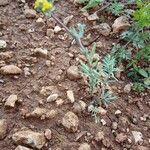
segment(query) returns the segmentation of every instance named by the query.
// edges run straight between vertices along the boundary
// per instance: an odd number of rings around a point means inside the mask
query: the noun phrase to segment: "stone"
[[[110,28],[109,24],[105,23],[102,23],[99,25],[95,27],[99,30],[97,31],[104,36],[108,36],[109,35],[111,31],[111,26]]]
[[[27,19],[28,18],[35,18],[36,16],[37,15],[35,10],[33,9],[25,9],[24,13]]]
[[[34,149],[29,148],[19,145],[18,145],[15,150],[32,150]]]
[[[54,33],[57,33],[61,31],[62,30],[61,27],[57,26],[55,26],[54,31]]]
[[[44,27],[45,23],[43,19],[43,18],[38,18],[36,21],[37,25],[42,27],[43,25]]]
[[[77,66],[70,66],[67,70],[67,75],[70,80],[76,80],[80,78],[79,70]]]
[[[0,52],[0,58],[1,60],[5,60],[9,59],[13,57],[13,53],[11,51],[7,51],[5,52]]]
[[[47,102],[53,102],[58,98],[58,94],[52,94],[47,98]]]
[[[87,143],[83,143],[83,145],[82,143],[78,149],[79,150],[91,150],[91,148],[89,144]]]
[[[63,23],[66,25],[68,25],[69,22],[73,19],[73,15],[69,15],[71,16],[67,16],[67,17],[63,19]]]
[[[52,131],[50,129],[46,129],[45,131],[45,135],[46,139],[50,140],[52,137]]]
[[[46,140],[44,136],[44,133],[35,132],[30,130],[25,130],[27,131],[19,131],[17,132],[12,135],[12,139],[17,145],[21,144],[29,146],[33,148],[41,149],[45,144],[46,142]]]
[[[7,45],[6,41],[2,40],[0,40],[0,49],[6,48],[7,46]]]
[[[39,56],[42,57],[46,58],[48,54],[48,50],[47,49],[37,48],[35,50],[34,48],[34,53]]]
[[[62,120],[62,124],[67,131],[72,132],[76,132],[78,130],[79,122],[78,116],[73,113],[73,112],[70,111],[66,113]]]
[[[100,131],[96,134],[95,139],[97,142],[101,142],[104,138],[104,132],[102,131]]]
[[[0,73],[6,75],[15,75],[23,73],[22,72],[22,70],[18,67],[14,65],[7,65],[0,68]]]
[[[123,113],[119,110],[116,110],[115,113],[115,115],[121,115]]]
[[[56,105],[59,106],[63,105],[64,101],[63,99],[59,99],[57,100],[56,101]]]
[[[118,127],[118,123],[116,122],[112,122],[112,128],[113,130],[117,130]]]
[[[106,124],[107,124],[105,120],[103,119],[100,120],[100,121],[104,127]]]
[[[132,131],[132,134],[134,138],[135,143],[142,142],[143,142],[143,136],[141,132],[136,131]]]
[[[70,102],[73,103],[75,102],[74,94],[72,90],[68,90],[67,93],[67,97]]]
[[[48,18],[46,23],[47,23],[48,28],[54,28],[56,23],[54,19],[52,18]]]
[[[121,134],[117,134],[116,139],[115,138],[116,142],[121,143],[126,141],[127,139],[127,135],[123,134],[125,133],[119,133]]]
[[[74,4],[82,4],[88,1],[86,0],[74,0]]]
[[[107,111],[108,110],[103,109],[105,108],[99,107],[98,106],[99,112],[101,115],[106,115]]]
[[[0,140],[4,139],[6,135],[7,131],[7,125],[8,127],[6,119],[0,119]]]
[[[99,19],[98,15],[96,14],[98,13],[94,13],[90,15],[86,18],[90,21],[94,21]]]
[[[54,36],[54,30],[52,29],[47,29],[46,34],[48,37],[53,38]]]
[[[5,5],[9,4],[9,0],[0,0],[0,6],[5,6]]]
[[[124,92],[126,93],[130,93],[132,86],[132,84],[126,84],[124,88]]]
[[[121,31],[126,31],[130,26],[129,19],[125,16],[121,16],[119,17],[115,20],[113,26],[112,24],[113,32],[113,33],[117,33]]]
[[[16,95],[13,94],[9,96],[6,101],[4,105],[6,106],[4,107],[7,107],[14,108],[17,100],[18,100],[17,95]]]
[[[75,103],[74,103],[73,107],[73,111],[76,113],[80,113],[85,111],[87,104],[85,102],[80,100],[81,101],[79,101]]]

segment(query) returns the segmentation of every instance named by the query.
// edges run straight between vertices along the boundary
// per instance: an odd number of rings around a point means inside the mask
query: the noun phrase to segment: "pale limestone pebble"
[[[5,52],[0,52],[0,58],[1,60],[5,60],[9,59],[13,57],[13,52],[9,51]]]
[[[14,149],[17,150],[34,150],[30,148],[29,148],[19,145]]]
[[[95,139],[97,142],[101,142],[104,138],[104,134],[105,135],[103,131],[100,131],[96,134]]]
[[[47,102],[53,102],[58,98],[58,94],[52,94],[47,98]]]
[[[115,115],[121,115],[123,113],[119,110],[116,110],[115,113]]]
[[[80,78],[80,75],[79,70],[77,66],[70,66],[67,70],[67,74],[68,78],[72,80],[76,80]]]
[[[79,124],[79,121],[78,116],[73,113],[73,112],[70,111],[66,113],[62,119],[62,124],[67,131],[72,132],[77,132]]]
[[[52,131],[50,129],[46,129],[45,131],[45,135],[46,139],[51,140],[52,136]]]
[[[37,15],[35,10],[34,9],[30,9],[29,8],[25,9],[24,13],[27,19],[28,18],[35,18]]]
[[[60,99],[56,100],[56,105],[58,106],[62,106],[64,102],[64,100],[63,99]]]
[[[24,70],[24,74],[26,78],[27,77],[31,75],[30,69],[27,67],[26,67],[22,70]]]
[[[99,19],[98,15],[96,14],[98,13],[94,13],[90,15],[86,18],[90,21],[94,21]]]
[[[73,19],[73,15],[71,15],[67,16],[67,17],[63,19],[63,23],[66,25],[68,25],[69,22]]]
[[[0,49],[6,48],[7,46],[7,45],[6,41],[2,40],[0,40]]]
[[[119,133],[118,135],[117,133],[116,140],[115,138],[116,142],[121,143],[125,142],[127,139],[127,135],[124,133]]]
[[[44,108],[37,107],[30,113],[26,113],[24,114],[26,118],[31,117],[40,118],[42,120],[47,119],[51,119],[55,117],[58,113],[58,111],[56,110],[51,110]]]
[[[87,106],[87,104],[83,101],[79,100],[81,101],[79,101],[75,103],[74,103],[73,107],[73,111],[76,113],[79,113],[84,112]]]
[[[82,143],[78,149],[79,150],[91,150],[91,146],[87,143]]]
[[[121,31],[125,31],[131,26],[129,22],[129,19],[125,16],[121,16],[119,17],[115,20],[113,26],[112,24],[113,32],[113,33],[117,33]]]
[[[126,84],[124,88],[124,92],[126,93],[130,93],[130,92],[132,88],[132,84],[130,83],[128,84]]]
[[[48,54],[48,50],[47,49],[37,48],[33,50],[34,54],[39,55],[37,56],[42,57],[46,58]]]
[[[48,37],[53,38],[54,38],[54,30],[52,29],[47,29],[46,34]]]
[[[107,123],[104,119],[103,119],[101,119],[100,122],[101,122],[104,127]]]
[[[9,4],[9,0],[0,0],[0,6],[4,6]]]
[[[5,119],[0,119],[0,140],[4,139],[6,135],[8,126],[7,124],[7,120]]]
[[[72,90],[68,90],[67,93],[67,97],[70,102],[73,103],[75,102],[74,94]]]
[[[12,94],[12,95],[9,96],[6,101],[4,105],[6,106],[4,107],[14,108],[16,103],[18,100],[18,99],[17,95]]]
[[[12,136],[12,140],[18,145],[22,144],[27,146],[31,146],[29,147],[40,149],[45,145],[46,141],[44,134],[44,133],[35,132],[30,130],[25,130],[27,131],[19,131],[13,134]]]
[[[59,26],[55,26],[54,31],[54,33],[57,33],[61,31],[63,29]]]
[[[36,21],[37,25],[42,27],[43,25],[44,27],[45,23],[43,19],[44,18],[39,17]]]
[[[143,134],[141,132],[137,131],[132,131],[132,134],[134,138],[135,143],[142,142],[143,142]]]
[[[59,92],[56,86],[43,86],[40,91],[40,94],[44,96],[49,96],[50,94],[59,93]]]
[[[107,111],[108,110],[103,109],[105,108],[99,107],[98,106],[99,112],[101,115],[106,115]]]
[[[22,70],[18,67],[14,65],[7,65],[0,68],[0,73],[6,75],[15,75],[23,73],[22,72]]]

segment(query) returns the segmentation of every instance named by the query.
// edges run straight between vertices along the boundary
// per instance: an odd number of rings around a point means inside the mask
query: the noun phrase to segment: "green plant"
[[[120,15],[122,13],[124,8],[124,4],[120,2],[118,2],[115,0],[113,0],[115,1],[111,3],[111,5],[107,8],[107,12],[108,11],[115,15],[116,16]]]
[[[85,3],[87,5],[81,9],[84,10],[82,11],[93,8],[102,3],[104,0],[80,0],[81,3]]]
[[[137,92],[143,92],[145,89],[144,85],[142,84],[143,83],[135,82],[132,87],[133,90]]]

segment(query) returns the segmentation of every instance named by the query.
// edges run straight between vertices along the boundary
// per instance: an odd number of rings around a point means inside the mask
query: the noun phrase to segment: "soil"
[[[92,150],[98,150],[105,148],[108,150],[123,150],[127,149],[132,150],[138,150],[137,146],[140,145],[150,148],[149,144],[150,140],[150,120],[149,116],[146,121],[142,121],[140,118],[145,114],[149,115],[150,103],[150,95],[149,91],[139,94],[132,91],[127,94],[123,90],[126,84],[130,83],[130,80],[122,73],[118,82],[113,84],[112,88],[114,92],[119,98],[106,108],[107,114],[99,117],[106,121],[106,125],[98,124],[95,123],[93,118],[87,111],[77,115],[80,121],[79,126],[79,131],[76,133],[67,132],[60,123],[60,121],[66,112],[71,111],[73,105],[68,102],[66,95],[66,90],[68,89],[73,91],[75,96],[75,101],[83,100],[88,106],[92,100],[89,98],[89,94],[87,90],[88,86],[84,85],[82,79],[75,81],[68,79],[65,71],[72,65],[80,65],[76,58],[80,55],[80,51],[77,45],[72,45],[72,40],[68,35],[66,39],[59,39],[60,35],[66,34],[64,30],[56,34],[55,34],[53,38],[46,36],[46,31],[48,27],[46,23],[47,19],[42,14],[38,14],[38,17],[42,17],[46,24],[42,27],[37,26],[36,19],[27,19],[24,14],[24,5],[18,1],[12,0],[9,4],[3,7],[0,7],[0,21],[2,25],[0,39],[7,41],[7,48],[1,51],[10,51],[14,54],[12,58],[5,60],[5,64],[13,64],[19,66],[22,70],[27,66],[30,70],[31,75],[27,76],[23,74],[14,76],[10,75],[0,75],[0,119],[6,119],[8,123],[8,129],[6,137],[2,140],[0,140],[0,150],[14,150],[16,147],[11,138],[12,134],[17,130],[26,127],[35,131],[42,132],[46,129],[51,129],[52,133],[52,139],[41,149],[44,150],[60,148],[67,150],[77,150],[80,144],[86,142],[90,144]],[[107,53],[114,42],[118,42],[118,40],[108,36],[106,37],[90,30],[92,26],[96,22],[92,21],[90,22],[85,19],[86,18],[72,2],[68,1],[57,1],[56,6],[57,10],[56,15],[62,20],[69,15],[73,15],[73,18],[68,26],[72,26],[79,22],[86,24],[86,35],[91,34],[90,40],[84,38],[85,45],[91,42],[95,37],[100,36],[96,41],[97,42],[101,41],[104,45],[102,49],[97,49],[97,53],[102,57]],[[23,118],[21,114],[23,109],[29,112],[38,107],[50,109],[55,109],[59,112],[56,118],[43,120],[33,118]],[[46,100],[47,96],[40,95],[41,88],[48,86],[56,86],[60,98],[64,100],[64,104],[58,108],[55,103],[47,103]],[[19,103],[14,109],[5,109],[4,104],[5,100],[12,94],[17,94],[19,100],[23,100],[21,104]],[[36,48],[43,48],[48,50],[48,54],[47,58],[43,58],[33,55],[31,50]],[[144,142],[135,144],[131,131],[138,131],[142,133]],[[116,142],[115,137],[120,133],[124,133],[132,140],[132,144],[128,140],[122,143]],[[102,130],[105,135],[105,140],[101,143],[97,143],[94,139],[96,133]],[[77,142],[75,140],[78,134],[84,131],[90,133],[83,135]],[[112,131],[112,122],[118,122],[118,130]],[[46,62],[48,59],[54,65],[47,66]],[[116,110],[122,111],[119,116],[115,115]],[[29,1],[29,7],[33,8],[33,1]],[[112,23],[108,18],[108,22],[112,25]],[[73,57],[68,56],[71,53]]]

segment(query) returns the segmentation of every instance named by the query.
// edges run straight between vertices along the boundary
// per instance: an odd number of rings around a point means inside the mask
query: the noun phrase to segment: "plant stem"
[[[52,13],[51,16],[55,21],[65,29],[68,33],[69,34],[73,37],[81,49],[84,50],[85,48],[82,43],[81,40],[82,39],[75,38],[77,37],[73,35],[70,31],[68,27],[62,23],[63,22]]]

